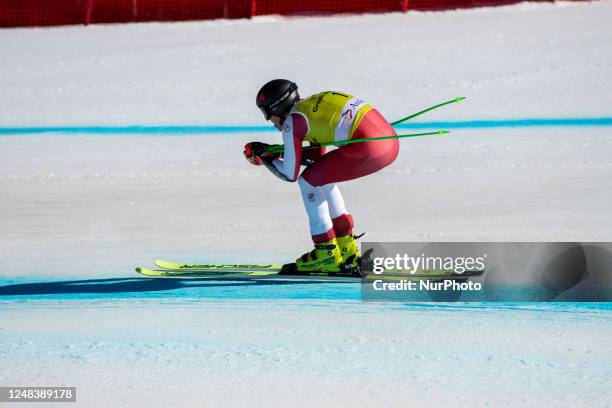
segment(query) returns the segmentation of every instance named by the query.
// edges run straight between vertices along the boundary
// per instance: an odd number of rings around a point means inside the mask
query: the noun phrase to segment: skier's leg
[[[340,189],[336,183],[331,183],[320,187],[325,195],[328,204],[329,212],[332,222],[337,244],[343,261],[342,268],[345,271],[357,271],[359,259],[360,255],[357,242],[353,232],[354,223],[352,215],[347,211]]]
[[[308,216],[311,235],[314,243],[320,243],[328,241],[335,238],[333,223],[330,214],[329,207],[325,192],[325,186],[320,187],[316,187],[307,182],[303,177],[299,177],[298,182],[306,211]]]
[[[333,225],[333,228],[336,236],[343,236],[352,235],[352,230],[354,225],[352,216],[346,209],[345,203],[337,183],[331,183],[321,187],[325,195],[326,200],[328,204],[329,212]]]
[[[308,185],[312,190],[321,189],[324,194],[329,213],[329,218],[325,217],[325,229],[329,226],[330,218],[333,228],[320,236],[319,240],[328,239],[333,231],[343,260],[343,266],[350,269],[357,268],[359,256],[359,251],[353,232],[354,223],[353,218],[347,211],[343,198],[336,183],[362,177],[373,173],[385,167],[394,161],[398,154],[399,148],[399,143],[397,139],[385,140],[345,145],[334,151],[327,153],[306,169],[300,178],[302,185]],[[394,130],[391,125],[374,109],[367,113],[352,138],[364,138],[395,134]],[[320,218],[325,215],[312,211],[308,213],[311,221],[313,216]],[[318,238],[313,232],[313,241]],[[317,230],[323,231],[323,226]]]
[[[399,149],[399,143],[397,139],[388,139],[369,142],[344,145],[324,155],[304,170],[300,177],[300,185],[305,204],[307,199],[304,186],[308,186],[307,193],[311,194],[318,186],[324,192],[336,236],[351,235],[353,226],[353,219],[347,211],[341,194],[336,184],[338,182],[351,180],[371,174],[387,166],[396,159]],[[376,110],[372,109],[365,116],[355,132],[354,138],[365,138],[378,136],[382,133],[389,135],[395,134],[394,130]],[[323,214],[310,210],[308,215],[313,226],[313,217],[322,218]],[[317,229],[317,233],[322,233],[322,227]],[[325,221],[325,227],[329,225],[329,221]]]
[[[304,178],[299,178],[298,183],[300,187],[305,208],[308,215],[311,234],[315,243],[325,242],[337,236],[352,235],[353,219],[346,209],[343,198],[337,184],[333,183],[318,187],[311,186]]]
[[[299,271],[316,271],[339,272],[342,261],[342,257],[336,242],[334,229],[332,220],[330,216],[329,207],[325,192],[327,187],[316,187],[309,184],[303,177],[299,177],[298,182],[309,221],[311,235],[315,246],[314,250],[304,255],[296,260],[296,266]]]

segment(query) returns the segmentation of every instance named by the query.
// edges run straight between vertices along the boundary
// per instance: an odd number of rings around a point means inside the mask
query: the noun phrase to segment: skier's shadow
[[[204,288],[223,287],[250,286],[285,285],[296,284],[318,284],[322,282],[292,281],[252,280],[233,278],[229,279],[225,278],[213,281],[209,279],[199,279],[195,278],[183,279],[136,278],[109,278],[105,279],[73,280],[45,282],[22,283],[0,286],[0,296],[39,295],[67,294],[108,293],[127,293],[169,291],[200,287]]]

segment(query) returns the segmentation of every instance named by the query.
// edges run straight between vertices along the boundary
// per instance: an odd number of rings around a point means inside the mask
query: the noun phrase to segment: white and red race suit
[[[370,105],[349,95],[331,91],[317,94],[296,103],[282,124],[282,135],[284,146],[284,157],[273,160],[270,167],[275,174],[288,181],[298,181],[309,220],[311,234],[315,243],[327,242],[337,236],[351,235],[354,224],[352,217],[346,209],[343,198],[336,183],[356,179],[373,173],[391,164],[397,157],[399,150],[399,143],[397,139],[380,140],[342,145],[338,148],[326,153],[324,147],[302,153],[302,142],[307,141],[314,145],[325,142],[396,135],[394,129],[382,115]],[[300,174],[300,166],[304,154],[314,161]]]

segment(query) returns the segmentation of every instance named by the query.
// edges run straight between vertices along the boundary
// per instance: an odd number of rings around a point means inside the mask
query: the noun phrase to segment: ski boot
[[[315,244],[315,249],[305,254],[296,260],[295,266],[298,273],[320,272],[327,273],[338,273],[342,272],[340,267],[342,262],[342,258],[335,238],[331,240],[320,244]]]
[[[341,269],[343,273],[356,274],[360,274],[360,254],[355,235],[352,234],[336,238],[342,258]]]

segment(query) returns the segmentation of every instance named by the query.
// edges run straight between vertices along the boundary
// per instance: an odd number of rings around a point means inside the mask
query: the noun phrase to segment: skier
[[[392,163],[398,155],[399,143],[397,139],[347,144],[327,153],[320,143],[372,137],[395,135],[394,129],[378,111],[362,100],[344,93],[328,91],[319,93],[300,100],[297,85],[289,80],[275,79],[265,84],[257,93],[256,103],[265,116],[283,134],[284,154],[266,153],[267,143],[251,142],[245,145],[244,156],[254,165],[264,165],[275,175],[285,181],[298,182],[309,221],[310,231],[315,249],[296,259],[296,271],[337,273],[355,272],[359,270],[359,251],[353,231],[354,223],[353,218],[346,208],[337,183],[359,178],[376,172]],[[309,141],[312,148],[302,150],[302,141]],[[307,166],[300,175],[300,165]]]

